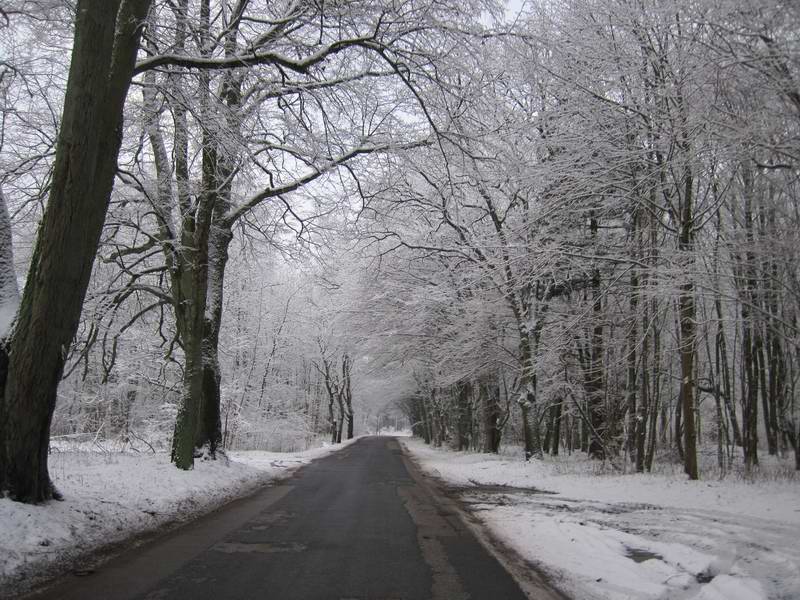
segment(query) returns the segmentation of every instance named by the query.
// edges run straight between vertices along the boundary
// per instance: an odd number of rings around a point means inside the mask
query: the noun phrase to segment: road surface
[[[448,502],[444,502],[405,457],[397,439],[382,437],[364,438],[299,470],[294,476],[149,543],[118,556],[88,575],[70,575],[31,598],[38,600],[227,600],[523,600],[528,597],[495,558],[479,543]],[[552,597],[543,590],[542,599]]]

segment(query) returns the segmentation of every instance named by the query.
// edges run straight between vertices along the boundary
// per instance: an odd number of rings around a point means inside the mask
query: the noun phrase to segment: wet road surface
[[[441,501],[406,458],[396,439],[372,436],[301,468],[293,477],[142,546],[118,556],[85,577],[69,576],[32,598],[39,600],[156,600],[173,599],[204,600],[522,600],[528,597],[492,555],[480,544],[451,507]]]

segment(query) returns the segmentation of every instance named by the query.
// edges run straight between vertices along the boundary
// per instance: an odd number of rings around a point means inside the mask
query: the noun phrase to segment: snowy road
[[[70,576],[35,599],[124,599],[153,600],[171,598],[211,599],[215,600],[265,598],[285,600],[343,599],[464,600],[492,599],[521,600],[527,596],[457,516],[455,507],[426,484],[393,438],[365,438],[345,449],[309,464],[292,478],[262,491],[161,539],[123,554],[88,576]],[[544,600],[557,597],[542,589],[535,597]],[[524,581],[528,594],[535,583]]]

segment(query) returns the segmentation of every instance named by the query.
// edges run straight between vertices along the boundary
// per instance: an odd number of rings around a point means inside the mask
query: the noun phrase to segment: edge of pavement
[[[214,502],[200,506],[188,514],[174,513],[165,521],[140,529],[131,530],[130,535],[108,542],[88,547],[77,552],[62,555],[50,562],[42,563],[40,568],[34,565],[35,573],[27,573],[25,577],[4,581],[0,578],[0,598],[12,600],[32,600],[45,593],[51,588],[72,578],[90,576],[126,552],[139,549],[160,540],[165,539],[205,519],[212,519],[234,505],[258,501],[256,497],[266,490],[286,484],[304,468],[319,459],[335,453],[350,446],[358,440],[360,436],[348,442],[336,445],[332,451],[312,458],[306,463],[290,467],[277,475],[265,472],[251,481]]]
[[[402,438],[397,438],[403,451],[403,459],[412,478],[419,484],[428,490],[434,498],[449,510],[456,514],[482,545],[516,581],[525,595],[532,600],[573,600],[553,585],[552,578],[538,566],[525,558],[495,535],[483,521],[470,511],[452,494],[447,492],[447,482],[442,478],[426,472]]]

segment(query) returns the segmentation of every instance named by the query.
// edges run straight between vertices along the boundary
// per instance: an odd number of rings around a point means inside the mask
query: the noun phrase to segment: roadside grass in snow
[[[745,468],[742,455],[739,449],[733,455],[728,466],[723,471],[718,466],[716,448],[710,447],[699,447],[698,452],[698,464],[702,480],[722,480],[751,482],[774,481],[778,482],[793,481],[800,481],[800,473],[795,468],[792,454],[782,457],[760,453],[759,458],[760,464],[754,467],[748,472]],[[536,460],[550,465],[552,472],[562,474],[588,474],[600,476],[615,476],[635,473],[635,465],[624,457],[613,462],[598,460],[587,460],[585,454],[578,451],[569,454],[563,452],[558,456],[545,455]],[[676,451],[671,450],[667,451],[661,450],[655,456],[650,474],[684,478],[684,465]],[[502,444],[498,455],[513,459],[521,459],[524,455],[523,447],[515,444]]]
[[[417,438],[403,442],[425,471],[444,480],[490,530],[528,561],[544,570],[561,590],[575,599],[748,600],[798,600],[800,594],[800,481],[793,476],[781,477],[782,464],[766,461],[762,468],[748,475],[734,471],[729,478],[690,482],[678,467],[659,466],[659,472],[648,474],[625,473],[580,456],[550,457],[525,463],[516,448],[505,448],[499,456],[429,448]]]

